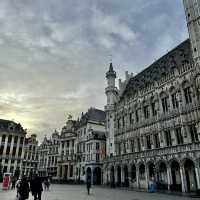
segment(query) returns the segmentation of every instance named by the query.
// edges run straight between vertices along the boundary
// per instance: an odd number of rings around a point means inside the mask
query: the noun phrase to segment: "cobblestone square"
[[[74,185],[52,185],[50,189],[50,191],[44,191],[42,196],[42,200],[170,200],[189,200],[194,198],[171,195],[154,193],[138,192],[126,190],[115,189],[96,187],[92,187],[91,194],[88,196],[86,192],[86,188],[84,185],[80,186]],[[12,190],[4,191],[0,190],[0,200],[15,200],[16,192],[17,191]],[[31,194],[30,193],[29,200],[33,200],[33,198]]]

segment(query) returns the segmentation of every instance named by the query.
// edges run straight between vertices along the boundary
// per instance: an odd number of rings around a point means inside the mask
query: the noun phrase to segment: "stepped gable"
[[[159,80],[161,77],[166,75],[170,72],[172,72],[175,68],[177,69],[181,66],[185,64],[193,63],[192,54],[190,41],[191,40],[187,39],[175,48],[159,59],[152,64],[141,72],[129,80],[125,90],[124,89],[123,95],[124,95],[130,91],[132,92],[136,92],[138,90],[143,88],[149,84],[151,84],[155,81]]]

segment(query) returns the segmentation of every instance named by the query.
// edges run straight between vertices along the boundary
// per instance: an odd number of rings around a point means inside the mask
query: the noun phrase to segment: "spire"
[[[106,74],[106,78],[112,77],[116,78],[116,72],[114,71],[112,62],[111,61],[109,68],[109,70]]]

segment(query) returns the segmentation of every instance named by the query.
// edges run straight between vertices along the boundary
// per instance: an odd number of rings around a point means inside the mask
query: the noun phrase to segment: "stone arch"
[[[114,166],[111,166],[110,171],[110,181],[111,187],[115,187],[115,170]]]
[[[154,163],[155,162],[149,161],[147,165],[148,169],[148,172],[149,180],[155,180],[156,171],[156,167]]]
[[[119,164],[116,169],[117,169],[117,186],[121,186],[121,166]]]
[[[132,182],[136,182],[137,176],[136,172],[137,174],[136,164],[134,163],[131,164],[131,170],[130,168],[131,174],[131,180]]]
[[[195,191],[197,188],[197,179],[195,170],[195,166],[194,162],[190,159],[185,159],[184,166],[185,175],[186,181],[186,191],[189,192]]]
[[[158,165],[158,169],[157,180],[158,178],[157,183],[158,189],[165,190],[169,189],[168,188],[168,184],[167,173],[167,165],[165,161],[160,161]]]
[[[139,184],[140,188],[146,188],[146,168],[144,163],[140,163],[139,166]]]
[[[173,191],[177,191],[181,192],[182,191],[181,178],[180,170],[180,166],[179,162],[175,159],[171,160],[170,163],[171,171],[172,183],[170,187],[170,190]]]
[[[86,171],[86,177],[87,181],[86,179],[87,182],[89,180],[91,183],[92,181],[92,171],[90,167],[88,167]]]
[[[93,171],[93,184],[96,185],[101,185],[102,181],[102,171],[100,167],[95,167]]]
[[[129,186],[129,176],[128,169],[128,165],[125,164],[123,167],[124,177],[124,186],[127,187]]]

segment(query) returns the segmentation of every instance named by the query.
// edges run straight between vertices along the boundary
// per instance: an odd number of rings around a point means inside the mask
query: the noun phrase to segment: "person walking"
[[[18,192],[19,194],[19,200],[25,200],[29,198],[29,194],[30,190],[28,182],[25,176],[23,177],[22,178],[19,188]]]
[[[41,200],[42,190],[43,192],[42,182],[40,177],[36,174],[33,180],[31,180],[30,184],[32,195],[34,196],[34,200]]]
[[[88,175],[86,183],[88,195],[90,194],[91,182],[91,177],[89,176]]]

